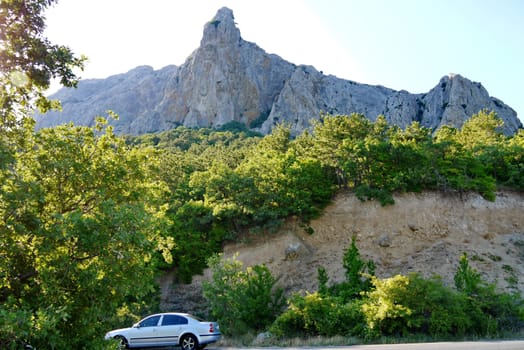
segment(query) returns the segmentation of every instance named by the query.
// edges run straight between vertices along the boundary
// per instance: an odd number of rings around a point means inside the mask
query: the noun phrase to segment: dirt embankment
[[[345,271],[342,265],[343,254],[350,245],[352,236],[356,234],[358,247],[363,258],[373,260],[377,266],[376,275],[382,278],[417,271],[425,276],[440,275],[447,284],[451,285],[461,255],[466,252],[470,259],[470,264],[481,273],[484,279],[510,291],[524,292],[524,194],[512,192],[499,192],[495,202],[486,201],[477,194],[453,195],[436,192],[426,192],[418,194],[402,194],[395,197],[395,204],[384,207],[375,201],[360,202],[353,194],[346,193],[338,195],[322,216],[310,223],[313,233],[307,233],[303,225],[290,218],[276,234],[245,237],[245,241],[225,246],[224,257],[230,257],[237,253],[244,265],[266,264],[287,292],[318,290],[317,269],[322,266],[327,270],[331,283],[343,280]],[[172,284],[172,276],[167,275],[162,278],[162,309],[198,312],[201,308],[201,284],[203,279],[208,278],[207,274],[196,277],[191,285]]]

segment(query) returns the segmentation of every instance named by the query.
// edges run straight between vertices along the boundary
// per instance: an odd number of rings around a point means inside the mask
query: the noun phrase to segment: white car
[[[179,346],[184,350],[190,350],[203,349],[206,345],[220,340],[221,336],[219,325],[215,322],[211,322],[203,321],[189,314],[183,313],[162,313],[149,316],[135,324],[130,328],[119,329],[108,332],[105,336],[105,339],[119,339],[121,349],[134,348],[175,346]]]

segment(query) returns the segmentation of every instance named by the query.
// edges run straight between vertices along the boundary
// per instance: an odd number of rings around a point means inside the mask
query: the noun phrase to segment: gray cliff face
[[[293,134],[298,134],[310,125],[311,119],[319,119],[321,113],[336,115],[346,115],[355,112],[364,114],[373,121],[377,116],[384,115],[389,122],[403,128],[415,121],[433,130],[445,125],[459,128],[469,118],[483,109],[494,110],[504,122],[504,133],[513,134],[522,126],[515,111],[501,101],[490,96],[480,83],[473,82],[458,75],[451,75],[443,77],[437,86],[425,94],[412,94],[404,90],[396,91],[380,86],[372,86],[341,79],[331,76],[324,76],[312,67],[300,66],[287,82],[274,105],[270,115],[259,130],[267,134],[278,122],[290,125]]]
[[[121,118],[112,122],[117,133],[140,134],[165,130],[181,125],[189,127],[217,127],[236,120],[267,135],[277,123],[285,123],[291,127],[292,134],[297,135],[310,126],[312,119],[319,119],[321,114],[344,115],[359,112],[374,121],[378,115],[384,115],[389,122],[404,128],[416,120],[423,126],[436,129],[444,125],[459,127],[472,115],[483,109],[494,110],[504,121],[506,134],[513,134],[522,126],[514,110],[489,94],[482,85],[457,75],[444,76],[432,90],[424,94],[412,94],[403,90],[397,91],[380,86],[368,85],[325,75],[310,66],[296,66],[273,54],[269,54],[255,44],[243,40],[230,9],[223,7],[205,27],[200,45],[181,67],[171,66],[155,71],[150,67],[138,67],[126,73],[103,79],[81,81],[77,89],[62,89],[50,98],[62,100],[63,112],[51,112],[45,115],[36,115],[37,127],[47,127],[71,121],[81,125],[94,125],[94,116],[105,115],[107,110],[114,110]]]
[[[459,75],[451,74],[442,78],[437,86],[436,86],[428,93],[420,96],[421,118],[421,125],[435,129],[443,125],[459,127],[472,115],[477,113],[483,109],[494,110],[504,122],[504,131],[508,134],[514,134],[522,125],[514,110],[496,98],[490,97],[486,89],[479,83],[471,81]]]
[[[180,68],[179,72],[170,85],[170,89],[155,110],[171,124],[192,127],[214,127],[237,121],[248,125],[261,116],[269,114],[275,98],[296,67],[275,55],[270,55],[254,44],[243,40],[238,29],[235,25],[232,11],[226,8],[221,8],[214,19],[206,24],[200,46]]]
[[[268,119],[263,124],[260,131],[264,133],[269,133],[275,124],[284,123],[290,126],[292,133],[296,135],[310,126],[311,119],[319,119],[321,113],[336,115],[349,114],[353,112],[363,113],[369,118],[374,119],[382,113],[389,96],[395,93],[393,90],[378,86],[371,86],[337,78],[333,76],[325,76],[310,66],[299,66],[285,85],[274,104]]]
[[[62,111],[53,111],[43,115],[36,115],[37,127],[48,127],[70,122],[80,125],[94,126],[96,116],[107,116],[107,111],[111,110],[119,114],[119,120],[112,122],[117,133],[133,133],[140,134],[158,130],[158,120],[151,120],[151,115],[163,96],[164,85],[169,77],[176,73],[178,67],[168,66],[155,72],[152,67],[140,66],[126,73],[113,76],[106,79],[93,79],[80,81],[77,89],[61,89],[50,98],[62,101]],[[140,125],[136,125],[137,118],[143,121]]]

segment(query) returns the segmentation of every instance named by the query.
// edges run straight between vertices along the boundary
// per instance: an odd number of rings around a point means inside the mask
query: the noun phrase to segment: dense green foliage
[[[472,294],[464,290],[454,290],[445,286],[439,278],[425,279],[416,274],[406,276],[399,275],[382,280],[374,279],[374,289],[367,293],[362,309],[367,322],[369,336],[392,335],[428,334],[434,337],[469,336],[491,337],[519,331],[524,327],[523,313],[524,309],[524,300],[518,295],[496,292],[494,286],[486,284],[479,277],[476,292]],[[466,274],[481,276],[474,271],[470,271]],[[465,272],[459,268],[457,276]]]
[[[447,288],[437,279],[424,279],[417,274],[406,276],[399,275],[385,279],[373,279],[374,289],[368,293],[362,309],[365,316],[370,336],[389,335],[400,335],[404,336],[415,333],[429,334],[435,336],[464,335],[469,329],[471,321],[465,311],[465,300],[458,294]]]
[[[319,287],[318,292],[308,293],[304,295],[296,293],[288,301],[288,309],[280,315],[270,327],[270,331],[277,337],[288,336],[311,336],[320,335],[324,336],[347,335],[364,336],[366,331],[364,315],[361,310],[363,301],[361,297],[364,293],[369,291],[372,287],[371,282],[374,277],[375,266],[373,262],[363,260],[356,245],[356,237],[353,235],[351,244],[346,251],[343,258],[346,280],[329,286],[329,276],[324,268],[318,268],[318,277]]]
[[[150,298],[156,292],[154,280],[157,256],[153,253],[159,249],[169,258],[172,239],[164,237],[163,233],[168,225],[165,215],[163,195],[165,189],[161,182],[155,181],[155,164],[148,160],[151,152],[128,149],[121,140],[113,135],[110,128],[103,132],[101,123],[96,130],[90,128],[66,126],[43,130],[26,139],[23,147],[19,146],[12,164],[0,172],[2,183],[0,190],[0,235],[1,241],[0,278],[0,345],[8,348],[14,346],[14,342],[26,341],[39,348],[82,348],[87,344],[95,348],[108,324],[118,322],[118,312],[131,312],[147,305]]]
[[[243,263],[235,258],[229,259],[222,259],[218,254],[210,258],[209,264],[212,270],[212,281],[203,283],[204,295],[210,305],[212,314],[220,324],[222,333],[229,335],[240,335],[250,331],[261,331],[265,329],[273,322],[283,309],[285,301],[282,289],[275,287],[276,281],[266,266],[262,265],[251,266],[244,269]]]
[[[496,292],[495,287],[484,282],[478,273],[469,267],[466,255],[464,255],[455,276],[458,288],[453,289],[444,285],[439,277],[424,278],[417,274],[399,275],[383,279],[371,276],[371,285],[351,298],[344,298],[332,292],[315,292],[304,295],[296,294],[288,300],[288,309],[279,316],[269,329],[276,337],[303,336],[353,336],[371,339],[381,336],[397,336],[428,335],[436,339],[470,336],[482,337],[486,336],[493,337],[521,331],[524,326],[524,299],[519,295]],[[348,271],[362,265],[362,261],[355,259],[354,264]],[[337,291],[336,284],[330,291]],[[344,282],[338,285],[348,285]]]
[[[287,128],[281,125],[265,137],[249,134],[244,130],[237,132],[179,128],[159,134],[128,138],[128,143],[136,146],[153,145],[164,150],[161,163],[164,181],[170,186],[169,214],[172,220],[171,235],[177,243],[173,254],[180,281],[189,281],[194,274],[203,270],[208,255],[219,251],[222,242],[236,238],[247,231],[252,233],[264,230],[274,230],[285,217],[296,216],[303,220],[306,228],[308,220],[317,216],[338,190],[347,189],[354,191],[361,200],[378,199],[383,205],[392,204],[394,192],[432,190],[462,193],[474,191],[493,201],[498,186],[521,190],[524,182],[524,132],[508,137],[499,132],[501,122],[493,112],[481,111],[466,122],[461,129],[446,127],[433,133],[415,122],[404,130],[387,124],[382,116],[374,122],[359,113],[348,116],[324,116],[321,122],[317,122],[312,130],[292,139]]]
[[[329,203],[336,189],[331,179],[329,171],[316,160],[298,156],[287,128],[279,127],[270,135],[262,137],[242,132],[236,134],[229,131],[214,131],[207,129],[189,129],[182,127],[156,135],[148,135],[138,138],[128,138],[127,142],[137,147],[155,145],[164,151],[160,156],[163,178],[170,188],[169,208],[168,212],[173,224],[169,230],[177,245],[173,251],[174,263],[179,281],[190,281],[192,276],[205,268],[207,257],[219,251],[223,242],[235,239],[246,231],[253,233],[278,227],[283,219],[291,215],[307,220],[318,215],[323,207]]]
[[[358,114],[334,117],[325,116],[322,122],[317,122],[311,136],[307,133],[297,138],[296,142],[302,144],[303,155],[316,159],[336,174],[338,186],[352,188],[361,199],[377,198],[385,205],[393,202],[392,194],[397,191],[419,191],[423,189],[432,189],[463,192],[474,191],[481,193],[485,198],[493,200],[497,184],[522,189],[518,184],[524,175],[521,155],[523,148],[521,136],[505,137],[500,130],[501,122],[493,112],[481,111],[466,122],[460,130],[448,127],[440,128],[432,137],[431,130],[421,127],[416,121],[404,130],[387,124],[384,118],[379,116],[375,122],[368,120],[365,116]]]
[[[349,302],[342,302],[340,298],[329,295],[321,295],[318,291],[304,295],[294,294],[288,301],[288,309],[280,315],[270,327],[270,333],[277,337],[295,337],[348,335],[357,336],[365,336],[365,321],[364,316],[361,310],[362,300],[356,299]]]

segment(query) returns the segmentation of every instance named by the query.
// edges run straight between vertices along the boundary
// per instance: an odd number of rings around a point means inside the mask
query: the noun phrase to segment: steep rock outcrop
[[[421,120],[422,125],[428,127],[435,129],[443,125],[449,125],[459,127],[472,115],[483,109],[494,110],[504,122],[504,129],[507,134],[512,134],[519,128],[523,128],[515,111],[500,100],[494,97],[490,97],[487,91],[480,83],[471,81],[457,74],[451,74],[442,78],[438,84],[428,93],[420,96]]]
[[[192,127],[217,127],[236,120],[267,135],[277,123],[287,123],[295,136],[309,127],[312,119],[319,119],[322,113],[342,115],[358,112],[373,120],[379,115],[384,115],[389,122],[404,128],[416,120],[423,126],[436,129],[444,125],[459,127],[472,115],[485,108],[495,111],[504,121],[506,134],[515,133],[522,125],[515,111],[498,99],[491,97],[483,86],[458,75],[444,76],[432,90],[424,94],[412,94],[404,90],[397,91],[381,86],[368,85],[323,74],[310,66],[297,66],[274,54],[269,54],[255,44],[244,40],[235,24],[233,13],[229,8],[221,8],[213,19],[205,25],[201,44],[180,67],[171,66],[155,71],[150,67],[139,67],[128,72],[103,79],[81,81],[77,89],[63,89],[50,97],[62,100],[63,112],[51,112],[45,115],[36,115],[37,127],[51,126],[71,121],[83,125],[93,125],[95,116],[104,114],[109,109],[117,113],[121,119],[112,122],[117,133],[140,134],[165,130],[181,125]]]
[[[512,134],[522,127],[515,111],[501,101],[489,95],[485,88],[479,83],[473,82],[457,74],[451,74],[442,78],[437,86],[425,94],[412,94],[404,90],[397,91],[380,86],[372,86],[321,74],[312,67],[300,66],[286,83],[268,118],[261,127],[262,133],[268,133],[274,125],[284,122],[290,126],[294,134],[298,134],[310,125],[310,120],[319,118],[321,113],[340,115],[350,114],[354,112],[361,113],[373,120],[379,115],[384,115],[389,122],[403,128],[415,121],[420,122],[422,126],[435,129],[445,125],[461,127],[465,120],[483,109],[494,110],[504,122],[504,133]]]
[[[262,133],[268,133],[277,123],[285,123],[290,126],[293,134],[297,134],[310,126],[311,119],[319,119],[321,112],[334,115],[347,114],[354,112],[363,113],[369,118],[374,119],[380,114],[384,114],[384,108],[388,101],[388,98],[396,93],[395,91],[381,86],[371,86],[337,78],[331,75],[326,77],[311,66],[299,66],[285,85],[274,104],[268,119],[264,123],[261,128]]]
[[[116,131],[120,133],[130,133],[139,134],[156,131],[167,128],[160,117],[156,118],[154,110],[163,98],[164,92],[164,86],[170,77],[174,75],[179,69],[175,66],[168,66],[156,71],[151,66],[140,66],[126,73],[112,76],[106,79],[92,79],[80,81],[77,89],[61,89],[50,98],[60,100],[62,104],[62,111],[53,111],[43,115],[36,114],[37,127],[47,127],[65,123],[71,121],[76,124],[90,126],[94,125],[96,116],[106,116],[108,110],[115,111],[119,116],[119,120],[112,121]],[[142,120],[138,124],[136,120]]]
[[[275,98],[296,67],[276,55],[270,55],[256,45],[242,39],[239,30],[235,25],[232,11],[226,8],[221,8],[213,20],[205,24],[203,37],[200,45],[180,68],[179,73],[171,83],[170,87],[156,111],[170,123],[188,126],[209,127],[219,126],[232,121],[237,121],[249,125],[262,116],[267,116],[272,107]]]

